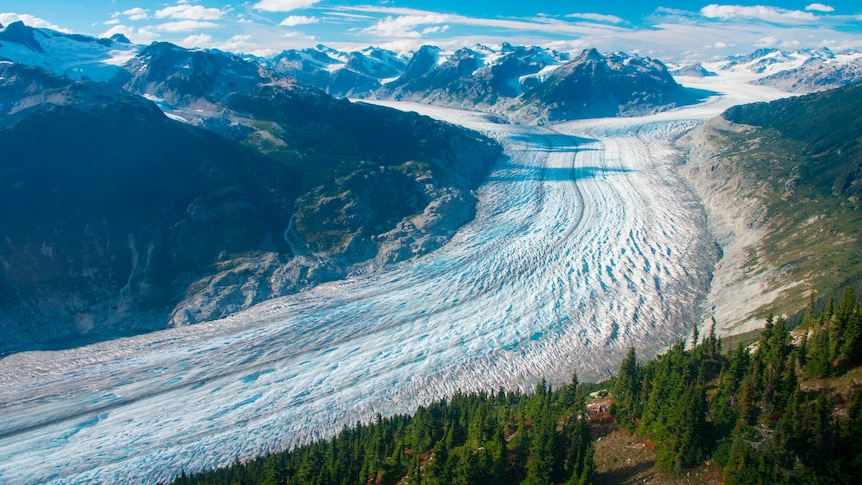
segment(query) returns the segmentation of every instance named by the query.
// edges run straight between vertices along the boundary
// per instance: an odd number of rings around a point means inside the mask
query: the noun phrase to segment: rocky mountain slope
[[[285,51],[265,61],[271,69],[285,76],[294,78],[301,83],[317,87],[334,96],[341,97],[352,97],[366,95],[379,89],[386,79],[397,78],[405,71],[408,60],[394,52],[374,47],[352,52],[340,52],[322,45],[311,48]]]
[[[462,48],[449,55],[442,53],[438,47],[424,46],[413,55],[404,74],[383,87],[375,96],[391,99],[400,99],[432,103],[484,107],[491,110],[500,101],[503,106],[506,100],[516,98],[532,85],[538,84],[536,76],[542,71],[556,68],[568,59],[568,55],[536,47],[513,46],[505,42],[498,51],[485,46],[478,45],[473,48]]]
[[[337,96],[351,96],[431,102],[444,102],[479,104],[494,96],[514,97],[533,85],[543,70],[551,70],[570,58],[567,54],[537,47],[514,46],[505,42],[497,49],[479,44],[446,53],[437,46],[426,45],[406,56],[375,47],[353,52],[339,52],[322,45],[309,49],[285,51],[266,62],[274,70]]]
[[[687,64],[675,67],[669,71],[674,76],[682,76],[699,78],[717,76],[715,72],[710,71],[704,67],[701,63],[696,63],[692,64]]]
[[[721,116],[683,136],[679,144],[687,153],[681,171],[704,202],[712,231],[725,252],[715,271],[710,297],[716,320],[734,328],[734,332],[758,326],[758,320],[771,310],[792,314],[807,306],[813,289],[840,287],[858,279],[862,273],[862,251],[859,242],[862,237],[862,153],[860,149],[862,86],[858,85],[806,96],[731,108]]]
[[[552,122],[583,118],[642,115],[696,102],[699,96],[697,92],[685,88],[678,84],[660,61],[617,53],[606,56],[593,49],[586,51],[552,72],[542,83],[521,95],[518,112],[536,113],[538,120]]]
[[[39,99],[19,98],[0,118],[0,137],[5,155],[0,166],[0,219],[2,272],[0,276],[3,339],[2,351],[36,342],[48,344],[56,340],[66,341],[80,335],[108,337],[165,326],[167,306],[181,298],[186,287],[215,264],[224,264],[236,255],[265,251],[289,255],[289,248],[280,235],[301,187],[299,174],[271,159],[207,131],[170,120],[150,101],[96,83],[76,83],[52,76],[38,69],[13,64],[0,67],[4,93],[35,90]]]
[[[0,61],[0,136],[6,155],[0,162],[0,294],[0,330],[4,335],[0,353],[24,349],[62,346],[217,318],[278,295],[418,255],[439,247],[472,216],[475,202],[472,192],[501,153],[497,144],[472,132],[413,114],[335,99],[315,89],[301,86],[254,62],[217,51],[190,51],[168,44],[152,44],[111,76],[111,83],[73,79],[20,63]],[[46,60],[34,43],[23,60]],[[41,29],[29,29],[33,39],[41,40]],[[2,53],[14,42],[5,37]]]

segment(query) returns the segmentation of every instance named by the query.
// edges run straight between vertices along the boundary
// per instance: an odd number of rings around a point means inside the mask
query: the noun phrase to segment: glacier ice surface
[[[307,292],[267,302],[222,320],[63,351],[18,353],[0,360],[0,483],[99,483],[167,481],[177,474],[224,465],[332,435],[343,426],[383,415],[412,412],[416,407],[459,391],[528,388],[543,375],[555,383],[567,381],[573,369],[586,380],[607,377],[631,344],[647,357],[687,334],[686,324],[697,320],[715,257],[707,236],[702,208],[671,170],[678,160],[670,139],[735,103],[779,97],[775,92],[721,78],[696,81],[725,92],[700,105],[642,118],[584,120],[543,128],[492,123],[480,114],[420,105],[386,103],[474,128],[500,140],[507,154],[478,191],[477,216],[437,252],[376,272],[322,285]]]

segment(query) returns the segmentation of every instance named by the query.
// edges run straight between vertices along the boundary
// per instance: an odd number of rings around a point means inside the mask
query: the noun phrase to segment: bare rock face
[[[427,176],[415,181],[427,187],[417,213],[411,213],[397,221],[392,228],[375,235],[364,224],[351,233],[341,233],[337,244],[326,250],[318,246],[312,253],[308,244],[290,228],[286,232],[285,239],[293,241],[293,258],[271,253],[260,253],[230,260],[219,266],[219,272],[190,284],[184,298],[173,310],[170,321],[172,326],[186,325],[220,318],[275,297],[298,292],[306,288],[325,282],[343,278],[351,274],[371,271],[434,251],[448,242],[458,229],[474,217],[476,200],[468,186],[460,187],[447,186],[437,187]],[[367,205],[367,201],[352,197],[339,200],[339,208],[334,210],[338,215],[356,205]],[[495,151],[485,153],[474,153],[483,164],[495,161]],[[333,211],[333,207],[327,206],[326,211]]]
[[[427,205],[422,213],[402,221],[392,230],[380,235],[376,238],[377,250],[374,261],[378,266],[405,260],[434,250],[446,243],[460,226],[472,219],[474,214],[475,200],[470,194],[465,195],[461,190],[448,188],[443,190]]]
[[[708,70],[700,63],[693,63],[695,64],[684,65],[670,71],[673,76],[695,77],[698,78],[718,76],[717,74]]]

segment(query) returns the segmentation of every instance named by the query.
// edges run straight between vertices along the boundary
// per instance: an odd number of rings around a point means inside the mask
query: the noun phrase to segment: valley
[[[779,98],[780,92],[728,76],[699,79],[695,87],[724,93],[697,105],[644,117],[571,121],[550,128],[501,124],[485,114],[397,102],[378,102],[474,129],[503,144],[505,155],[478,190],[476,216],[439,249],[425,256],[269,301],[224,319],[61,351],[16,353],[0,360],[0,403],[6,411],[0,418],[0,481],[77,482],[165,482],[181,471],[198,471],[333,435],[344,426],[380,415],[411,412],[419,405],[462,390],[527,387],[544,375],[554,384],[566,380],[574,368],[587,380],[608,377],[631,344],[643,355],[653,356],[690,331],[686,324],[701,320],[713,267],[719,257],[699,201],[674,171],[680,159],[672,140],[734,104]]]

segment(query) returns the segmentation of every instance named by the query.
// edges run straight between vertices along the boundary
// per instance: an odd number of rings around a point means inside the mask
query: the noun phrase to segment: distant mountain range
[[[322,45],[306,49],[285,51],[269,59],[237,56],[211,50],[187,50],[161,42],[146,47],[130,45],[123,38],[101,39],[30,28],[16,21],[0,33],[0,56],[16,62],[43,67],[57,74],[75,79],[99,80],[122,85],[132,91],[155,95],[146,80],[140,80],[140,70],[148,73],[174,69],[177,73],[172,82],[181,83],[182,72],[193,66],[199,70],[207,59],[222,59],[211,66],[213,79],[195,81],[225,83],[211,95],[215,96],[242,89],[259,77],[294,80],[298,84],[316,88],[336,97],[406,100],[494,112],[515,122],[541,123],[600,116],[624,116],[650,113],[697,102],[701,93],[679,86],[660,61],[623,53],[601,54],[593,49],[584,51],[575,56],[539,47],[516,46],[506,43],[498,47],[476,45],[449,52],[427,45],[407,56],[375,47],[349,52],[340,52]],[[203,85],[196,91],[187,84],[180,89],[184,96],[201,96]],[[166,96],[157,95],[172,105],[179,101],[171,97],[172,86],[163,86]]]
[[[856,83],[862,78],[862,53],[851,51],[834,53],[827,48],[790,51],[768,48],[709,62],[674,64],[669,69],[658,60],[622,53],[599,54],[589,49],[579,53],[568,53],[540,47],[516,46],[504,42],[501,46],[474,45],[448,52],[429,44],[413,52],[403,54],[372,46],[351,52],[339,51],[321,44],[311,48],[284,51],[273,57],[233,56],[240,61],[278,77],[293,79],[299,84],[317,88],[335,97],[406,100],[483,110],[509,115],[517,122],[545,122],[565,118],[594,116],[592,103],[581,92],[571,100],[546,100],[540,95],[553,90],[549,85],[539,89],[548,80],[559,85],[562,72],[581,77],[563,84],[581,84],[588,82],[624,92],[644,78],[649,79],[637,94],[622,96],[616,115],[629,115],[658,111],[697,101],[698,93],[682,88],[668,75],[704,77],[719,72],[741,72],[756,75],[752,82],[798,93],[812,92]],[[0,30],[0,58],[41,67],[69,78],[115,82],[152,57],[152,46],[133,45],[121,34],[105,39],[32,28],[16,21]],[[607,114],[606,98],[594,98],[600,112]],[[600,70],[574,67],[584,63],[604,66]],[[562,66],[569,66],[552,80],[550,76]],[[214,53],[218,51],[185,50],[181,51]],[[562,109],[558,104],[565,101],[571,106]],[[576,102],[582,109],[570,109]]]
[[[771,48],[764,48],[747,55],[732,56],[722,60],[707,63],[685,64],[675,67],[671,72],[676,76],[690,76],[701,77],[715,74],[719,72],[735,72],[755,75],[752,82],[759,85],[771,86],[787,92],[803,94],[851,85],[862,81],[862,53],[853,51],[834,53],[829,48],[787,51]]]
[[[546,48],[519,46],[504,43],[498,48],[482,45],[461,48],[453,52],[444,52],[438,47],[427,45],[407,57],[373,47],[352,53],[338,52],[319,44],[316,48],[283,52],[265,64],[280,73],[339,96],[410,101],[493,112],[516,122],[540,123],[601,116],[626,116],[660,111],[696,102],[700,94],[677,84],[660,61],[622,53],[604,55],[591,48],[575,56]]]

